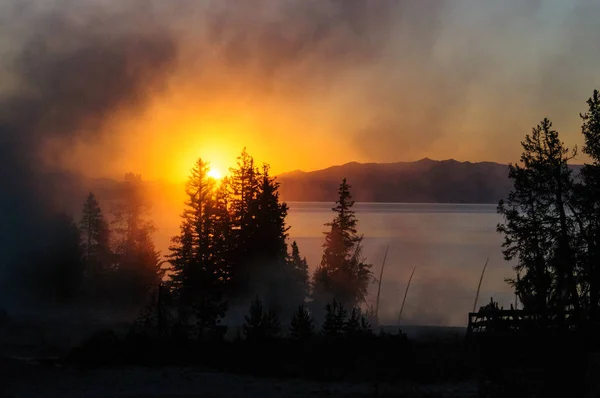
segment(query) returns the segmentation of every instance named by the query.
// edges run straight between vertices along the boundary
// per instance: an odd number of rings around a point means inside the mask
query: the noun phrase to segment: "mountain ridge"
[[[371,163],[350,162],[322,169],[306,172],[300,170],[279,174],[277,178],[280,184],[280,197],[285,201],[313,202],[318,201],[331,202],[336,200],[338,186],[344,176],[352,187],[353,199],[359,202],[414,203],[476,203],[487,204],[496,203],[507,196],[513,184],[508,177],[508,165],[489,161],[476,162],[458,161],[454,159],[436,160],[424,158],[413,162]],[[570,165],[576,172],[582,165]]]
[[[367,166],[370,165],[396,165],[419,164],[430,164],[444,162],[471,164],[490,164],[508,166],[508,163],[502,163],[490,161],[480,161],[476,162],[466,161],[461,161],[451,158],[439,160],[435,160],[427,157],[413,161],[382,162],[364,162],[352,161],[338,165],[333,165],[320,169],[308,171],[297,169],[277,174],[276,177],[282,177],[293,174],[306,174],[318,172],[351,165]],[[579,168],[582,165],[571,165]]]
[[[500,199],[506,198],[513,185],[508,176],[508,164],[485,161],[480,162],[458,161],[454,159],[436,160],[425,158],[416,161],[385,163],[368,163],[350,162],[312,171],[295,170],[275,175],[280,185],[280,199],[289,202],[334,202],[337,198],[337,190],[342,178],[347,177],[354,200],[358,202],[401,203],[438,203],[497,204]],[[101,201],[113,202],[121,195],[122,181],[103,177],[83,179],[75,191],[79,192],[76,204],[77,209],[89,191],[93,191]],[[173,201],[180,201],[185,184],[154,180],[144,181],[144,188],[148,190],[151,198]],[[576,173],[581,165],[569,165]]]

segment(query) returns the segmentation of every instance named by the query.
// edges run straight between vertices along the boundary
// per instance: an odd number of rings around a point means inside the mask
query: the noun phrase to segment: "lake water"
[[[389,244],[389,250],[383,277],[380,302],[380,317],[383,323],[397,323],[400,308],[410,274],[416,266],[400,324],[414,324],[448,326],[467,326],[467,313],[472,310],[480,275],[487,258],[489,260],[479,296],[478,307],[489,302],[491,296],[507,309],[514,300],[514,295],[504,279],[514,275],[511,264],[504,261],[501,250],[502,236],[496,232],[496,224],[502,220],[496,213],[496,205],[356,203],[355,209],[359,223],[358,231],[364,235],[364,254],[373,266],[374,275],[378,277],[386,248]],[[297,241],[302,255],[306,256],[312,272],[320,262],[324,237],[323,233],[328,229],[322,225],[334,217],[330,203],[311,203],[291,202],[288,218],[290,238]],[[374,304],[377,292],[377,283],[371,285],[369,302]]]
[[[383,278],[380,303],[380,319],[387,324],[396,324],[406,286],[412,270],[416,267],[400,324],[413,324],[447,326],[467,326],[467,313],[472,310],[480,275],[487,257],[489,261],[482,285],[478,305],[486,304],[492,297],[507,309],[514,300],[514,295],[503,279],[514,276],[512,265],[503,260],[501,250],[502,236],[495,231],[497,223],[502,220],[496,213],[496,205],[355,203],[355,209],[359,222],[359,232],[364,234],[364,253],[368,261],[373,264],[373,272],[378,278],[386,247],[390,245]],[[331,211],[332,203],[289,202],[288,220],[290,239],[298,242],[301,254],[307,258],[311,273],[320,262],[326,228],[323,224],[332,220],[335,214]],[[167,253],[170,237],[178,233],[179,219],[172,216],[181,210],[173,208],[164,208],[157,212],[158,233],[155,237],[157,246],[163,253]],[[372,284],[370,292],[369,302],[374,304],[378,285]]]

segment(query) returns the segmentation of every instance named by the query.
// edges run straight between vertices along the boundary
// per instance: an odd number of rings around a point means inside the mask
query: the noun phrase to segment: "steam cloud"
[[[143,111],[153,98],[183,87],[195,95],[201,117],[202,105],[229,93],[250,103],[287,104],[284,116],[313,128],[308,109],[325,107],[331,135],[351,144],[358,153],[372,160],[390,161],[425,155],[440,148],[454,150],[456,157],[498,159],[497,150],[514,158],[514,143],[537,121],[547,115],[558,121],[557,128],[577,125],[577,115],[586,97],[600,80],[596,72],[600,51],[594,41],[600,34],[600,26],[596,23],[600,8],[593,0],[578,0],[565,5],[542,0],[530,1],[481,2],[440,0],[286,0],[128,1],[126,5],[106,0],[11,1],[0,4],[0,183],[3,188],[0,197],[0,279],[6,286],[19,253],[44,235],[45,220],[53,213],[79,204],[77,176],[60,168],[71,149],[80,144],[93,145],[127,133],[119,129],[117,121]],[[110,163],[119,148],[103,151],[101,161]],[[468,148],[461,144],[467,141],[474,143]]]

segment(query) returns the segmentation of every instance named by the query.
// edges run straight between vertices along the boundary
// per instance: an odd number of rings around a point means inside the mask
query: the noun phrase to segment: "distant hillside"
[[[355,162],[311,172],[296,171],[279,175],[281,198],[286,201],[335,201],[337,188],[342,178],[346,177],[352,186],[352,192],[355,200],[361,202],[449,203],[497,203],[501,199],[506,197],[511,188],[511,182],[508,178],[508,165],[489,162],[474,163],[451,160],[436,161],[427,158],[414,162],[382,163],[367,163],[363,164]]]
[[[346,177],[352,186],[352,193],[356,201],[363,202],[447,203],[496,203],[501,199],[506,197],[512,186],[508,176],[508,165],[489,162],[474,163],[451,160],[438,161],[425,158],[414,162],[382,163],[362,163],[353,162],[312,172],[306,172],[298,170],[278,175],[281,199],[285,201],[321,201],[332,202],[336,200],[337,189],[342,178]],[[107,209],[122,195],[122,182],[101,177],[100,179],[81,179],[76,186],[69,187],[69,207],[78,212],[88,192],[92,190]],[[184,184],[169,183],[162,181],[152,181],[145,184],[148,196],[154,206],[153,213],[159,213],[163,210],[179,212],[179,208],[172,210],[173,204],[180,205],[183,201]],[[582,166],[574,165],[572,167],[576,172]]]

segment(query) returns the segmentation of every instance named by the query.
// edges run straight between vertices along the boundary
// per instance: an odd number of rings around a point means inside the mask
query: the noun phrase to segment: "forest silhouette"
[[[222,321],[229,308],[238,307],[246,311],[250,304],[264,306],[266,314],[289,323],[300,308],[310,308],[312,316],[324,318],[326,305],[335,299],[348,308],[357,310],[365,302],[368,286],[372,279],[370,266],[361,255],[362,236],[358,235],[350,188],[345,179],[341,183],[336,207],[332,209],[336,216],[327,225],[322,262],[312,277],[296,242],[288,243],[287,204],[279,200],[279,184],[269,173],[269,166],[256,167],[253,159],[244,149],[228,176],[218,180],[210,176],[210,164],[200,159],[194,164],[185,188],[186,199],[178,236],[173,237],[169,252],[163,255],[156,250],[152,238],[154,227],[150,214],[150,202],[144,192],[141,176],[130,173],[125,176],[119,200],[113,201],[107,213],[91,191],[83,204],[79,223],[64,214],[57,215],[53,237],[44,251],[31,258],[24,254],[21,280],[41,283],[24,285],[36,302],[44,305],[56,301],[57,306],[121,316],[146,313],[160,291],[167,331],[183,338],[215,338],[225,333]],[[43,277],[33,274],[34,270],[46,272]]]

